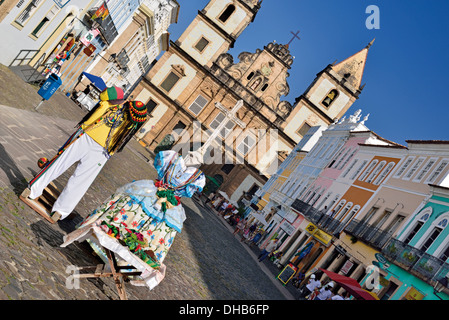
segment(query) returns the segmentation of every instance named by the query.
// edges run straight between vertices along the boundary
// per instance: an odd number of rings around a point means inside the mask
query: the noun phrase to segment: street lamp
[[[434,287],[434,295],[438,297],[441,300],[443,300],[438,294],[442,292],[444,288],[448,288],[448,281],[447,277],[442,277],[444,278],[437,279],[435,284]]]

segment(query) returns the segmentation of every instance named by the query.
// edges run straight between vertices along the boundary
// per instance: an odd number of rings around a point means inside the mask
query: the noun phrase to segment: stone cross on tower
[[[298,36],[298,35],[300,31],[299,30],[295,33],[294,34],[292,30],[291,33],[292,35],[293,33],[293,36],[291,40],[287,43],[287,47],[289,47],[290,44],[296,37],[299,41],[300,39]]]
[[[207,149],[213,142],[225,127],[229,120],[233,122],[242,128],[246,128],[246,123],[237,118],[236,114],[239,109],[243,106],[243,100],[239,100],[230,111],[219,102],[216,102],[215,105],[225,115],[225,119],[218,125],[206,141],[198,150],[189,152],[187,156],[184,159],[186,164],[191,166],[200,165],[204,162],[204,155]]]

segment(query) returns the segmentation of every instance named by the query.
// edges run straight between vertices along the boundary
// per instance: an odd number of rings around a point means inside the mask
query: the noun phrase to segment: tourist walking
[[[233,233],[235,235],[241,231],[245,228],[245,225],[246,219],[240,219],[238,222],[236,227]]]
[[[260,263],[262,261],[270,255],[273,251],[277,249],[279,238],[275,238],[269,241],[265,248],[266,249],[263,249],[258,258]]]

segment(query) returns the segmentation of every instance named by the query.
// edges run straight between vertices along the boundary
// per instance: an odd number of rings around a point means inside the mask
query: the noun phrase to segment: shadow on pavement
[[[10,156],[3,145],[0,143],[0,169],[4,171],[8,178],[10,183],[13,187],[13,190],[16,195],[20,195],[23,190],[27,186],[27,182],[25,178],[20,171],[16,165],[14,161]]]

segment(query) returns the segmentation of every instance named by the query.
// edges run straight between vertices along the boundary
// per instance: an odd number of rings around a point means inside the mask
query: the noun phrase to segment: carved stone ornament
[[[306,121],[313,126],[317,124],[318,122],[318,117],[314,114],[310,114],[312,115],[309,115]]]
[[[219,90],[210,84],[208,83],[201,87],[201,91],[202,91],[207,95],[212,98],[214,98],[218,91]]]
[[[287,65],[290,67],[293,62],[293,58],[290,53],[288,46],[272,42],[265,47],[269,50],[282,61]]]
[[[233,65],[234,64],[233,57],[231,54],[227,53],[222,53],[217,59],[217,65],[224,69],[226,69]]]
[[[185,71],[185,66],[181,65],[171,65],[172,68],[176,71],[182,76],[186,76]]]
[[[284,118],[288,116],[292,110],[292,108],[291,104],[287,101],[281,101],[278,105],[276,111],[280,116]]]

